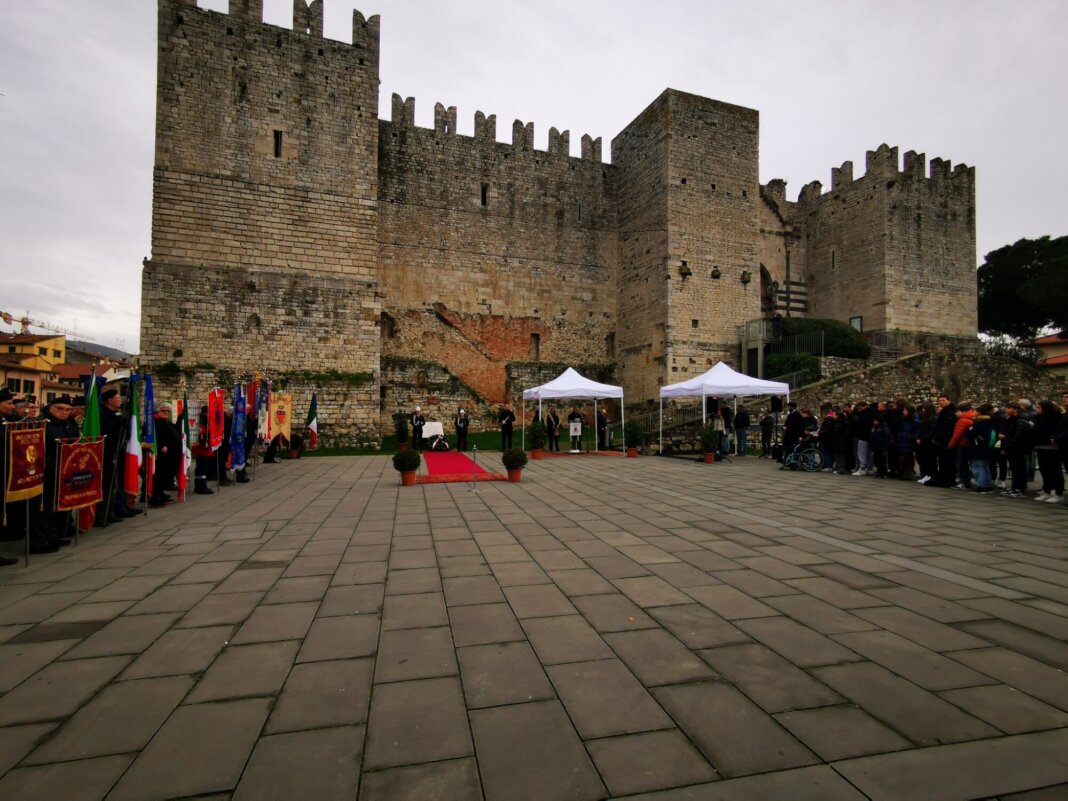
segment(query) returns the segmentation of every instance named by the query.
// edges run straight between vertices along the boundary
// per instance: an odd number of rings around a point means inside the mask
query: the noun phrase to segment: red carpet
[[[461,474],[466,473],[469,477],[473,472],[480,473],[487,472],[480,466],[476,465],[465,453],[451,451],[447,452],[424,452],[423,455],[428,475],[453,474]]]
[[[487,472],[480,465],[476,465],[470,457],[460,452],[424,452],[423,456],[427,472],[426,476],[417,476],[417,483],[421,484],[438,483],[455,483],[475,481],[494,481],[507,480],[506,476],[496,473]]]

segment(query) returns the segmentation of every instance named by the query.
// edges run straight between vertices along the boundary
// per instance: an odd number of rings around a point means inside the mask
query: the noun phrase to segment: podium
[[[581,453],[581,447],[579,447],[581,443],[582,423],[578,421],[569,422],[569,432],[571,440],[571,446],[570,453]]]

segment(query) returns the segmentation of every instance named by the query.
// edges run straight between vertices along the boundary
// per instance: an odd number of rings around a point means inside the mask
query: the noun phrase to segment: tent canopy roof
[[[789,395],[789,384],[755,378],[739,373],[721,361],[703,374],[685,381],[665,386],[660,389],[660,397],[714,396]]]
[[[594,398],[623,398],[623,392],[622,387],[599,383],[586,378],[573,369],[569,367],[558,377],[540,386],[525,390],[522,397],[526,400],[549,399]]]

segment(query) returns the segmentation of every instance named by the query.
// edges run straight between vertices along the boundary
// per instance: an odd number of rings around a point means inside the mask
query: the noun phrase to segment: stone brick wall
[[[476,113],[474,137],[456,134],[456,111],[437,104],[435,130],[414,127],[414,100],[394,97],[393,121],[380,123],[380,192],[379,239],[382,292],[391,321],[383,343],[384,353],[442,362],[491,402],[500,403],[505,391],[504,365],[509,361],[541,358],[552,361],[588,360],[591,348],[603,353],[615,326],[618,253],[615,214],[607,186],[610,167],[600,162],[600,141],[584,137],[582,158],[568,156],[568,133],[551,129],[548,152],[533,149],[533,124],[514,123],[512,145],[495,141],[495,118]]]
[[[669,115],[664,146],[668,152],[668,266],[666,279],[668,303],[666,383],[674,383],[704,372],[719,360],[736,356],[739,324],[761,316],[760,265],[758,261],[760,196],[758,174],[759,116],[757,111],[672,90],[668,92]],[[720,278],[711,277],[717,268]]]
[[[904,170],[899,168],[897,148],[884,145],[867,153],[865,175],[854,181],[851,161],[832,171],[832,190],[824,194],[818,180],[803,187],[797,204],[788,204],[787,220],[803,229],[804,277],[809,289],[809,315],[844,320],[862,316],[864,330],[897,330],[973,337],[977,334],[974,169],[961,164],[951,170],[949,162],[932,158],[930,177],[925,174],[925,156],[911,151],[905,154]]]
[[[790,395],[799,405],[816,408],[823,400],[838,403],[863,399],[886,400],[904,398],[913,403],[936,398],[945,391],[955,401],[1003,403],[1008,400],[1024,397],[1035,400],[1048,397],[1057,398],[1061,390],[1059,382],[1035,369],[1011,359],[963,353],[932,353],[926,352],[827,380]]]

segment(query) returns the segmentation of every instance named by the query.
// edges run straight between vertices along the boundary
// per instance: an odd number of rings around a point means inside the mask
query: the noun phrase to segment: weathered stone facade
[[[456,109],[437,104],[433,130],[414,126],[414,100],[393,96],[392,120],[378,120],[379,19],[354,12],[352,45],[322,38],[322,1],[294,0],[295,31],[262,23],[262,0],[231,0],[229,15],[197,8],[195,0],[159,0],[159,62],[152,251],[143,275],[142,365],[149,370],[174,362],[184,369],[205,364],[232,376],[316,374],[322,431],[344,431],[343,441],[375,440],[390,429],[389,413],[433,396],[432,406],[472,405],[476,423],[506,397],[517,398],[528,364],[612,365],[630,404],[652,400],[661,386],[702,372],[720,358],[737,363],[739,324],[778,309],[840,318],[863,317],[865,327],[971,336],[975,334],[974,173],[935,159],[928,179],[920,157],[907,153],[904,171],[897,170],[897,150],[883,146],[868,156],[868,174],[854,181],[848,163],[834,173],[831,193],[809,184],[795,204],[786,200],[783,181],[759,185],[759,112],[668,89],[612,140],[612,163],[602,163],[601,140],[583,136],[580,158],[569,154],[570,133],[550,129],[548,151],[535,150],[533,124],[514,121],[510,144],[497,141],[496,118],[477,112],[473,137],[456,134]],[[366,386],[354,393],[354,376],[366,376]]]

